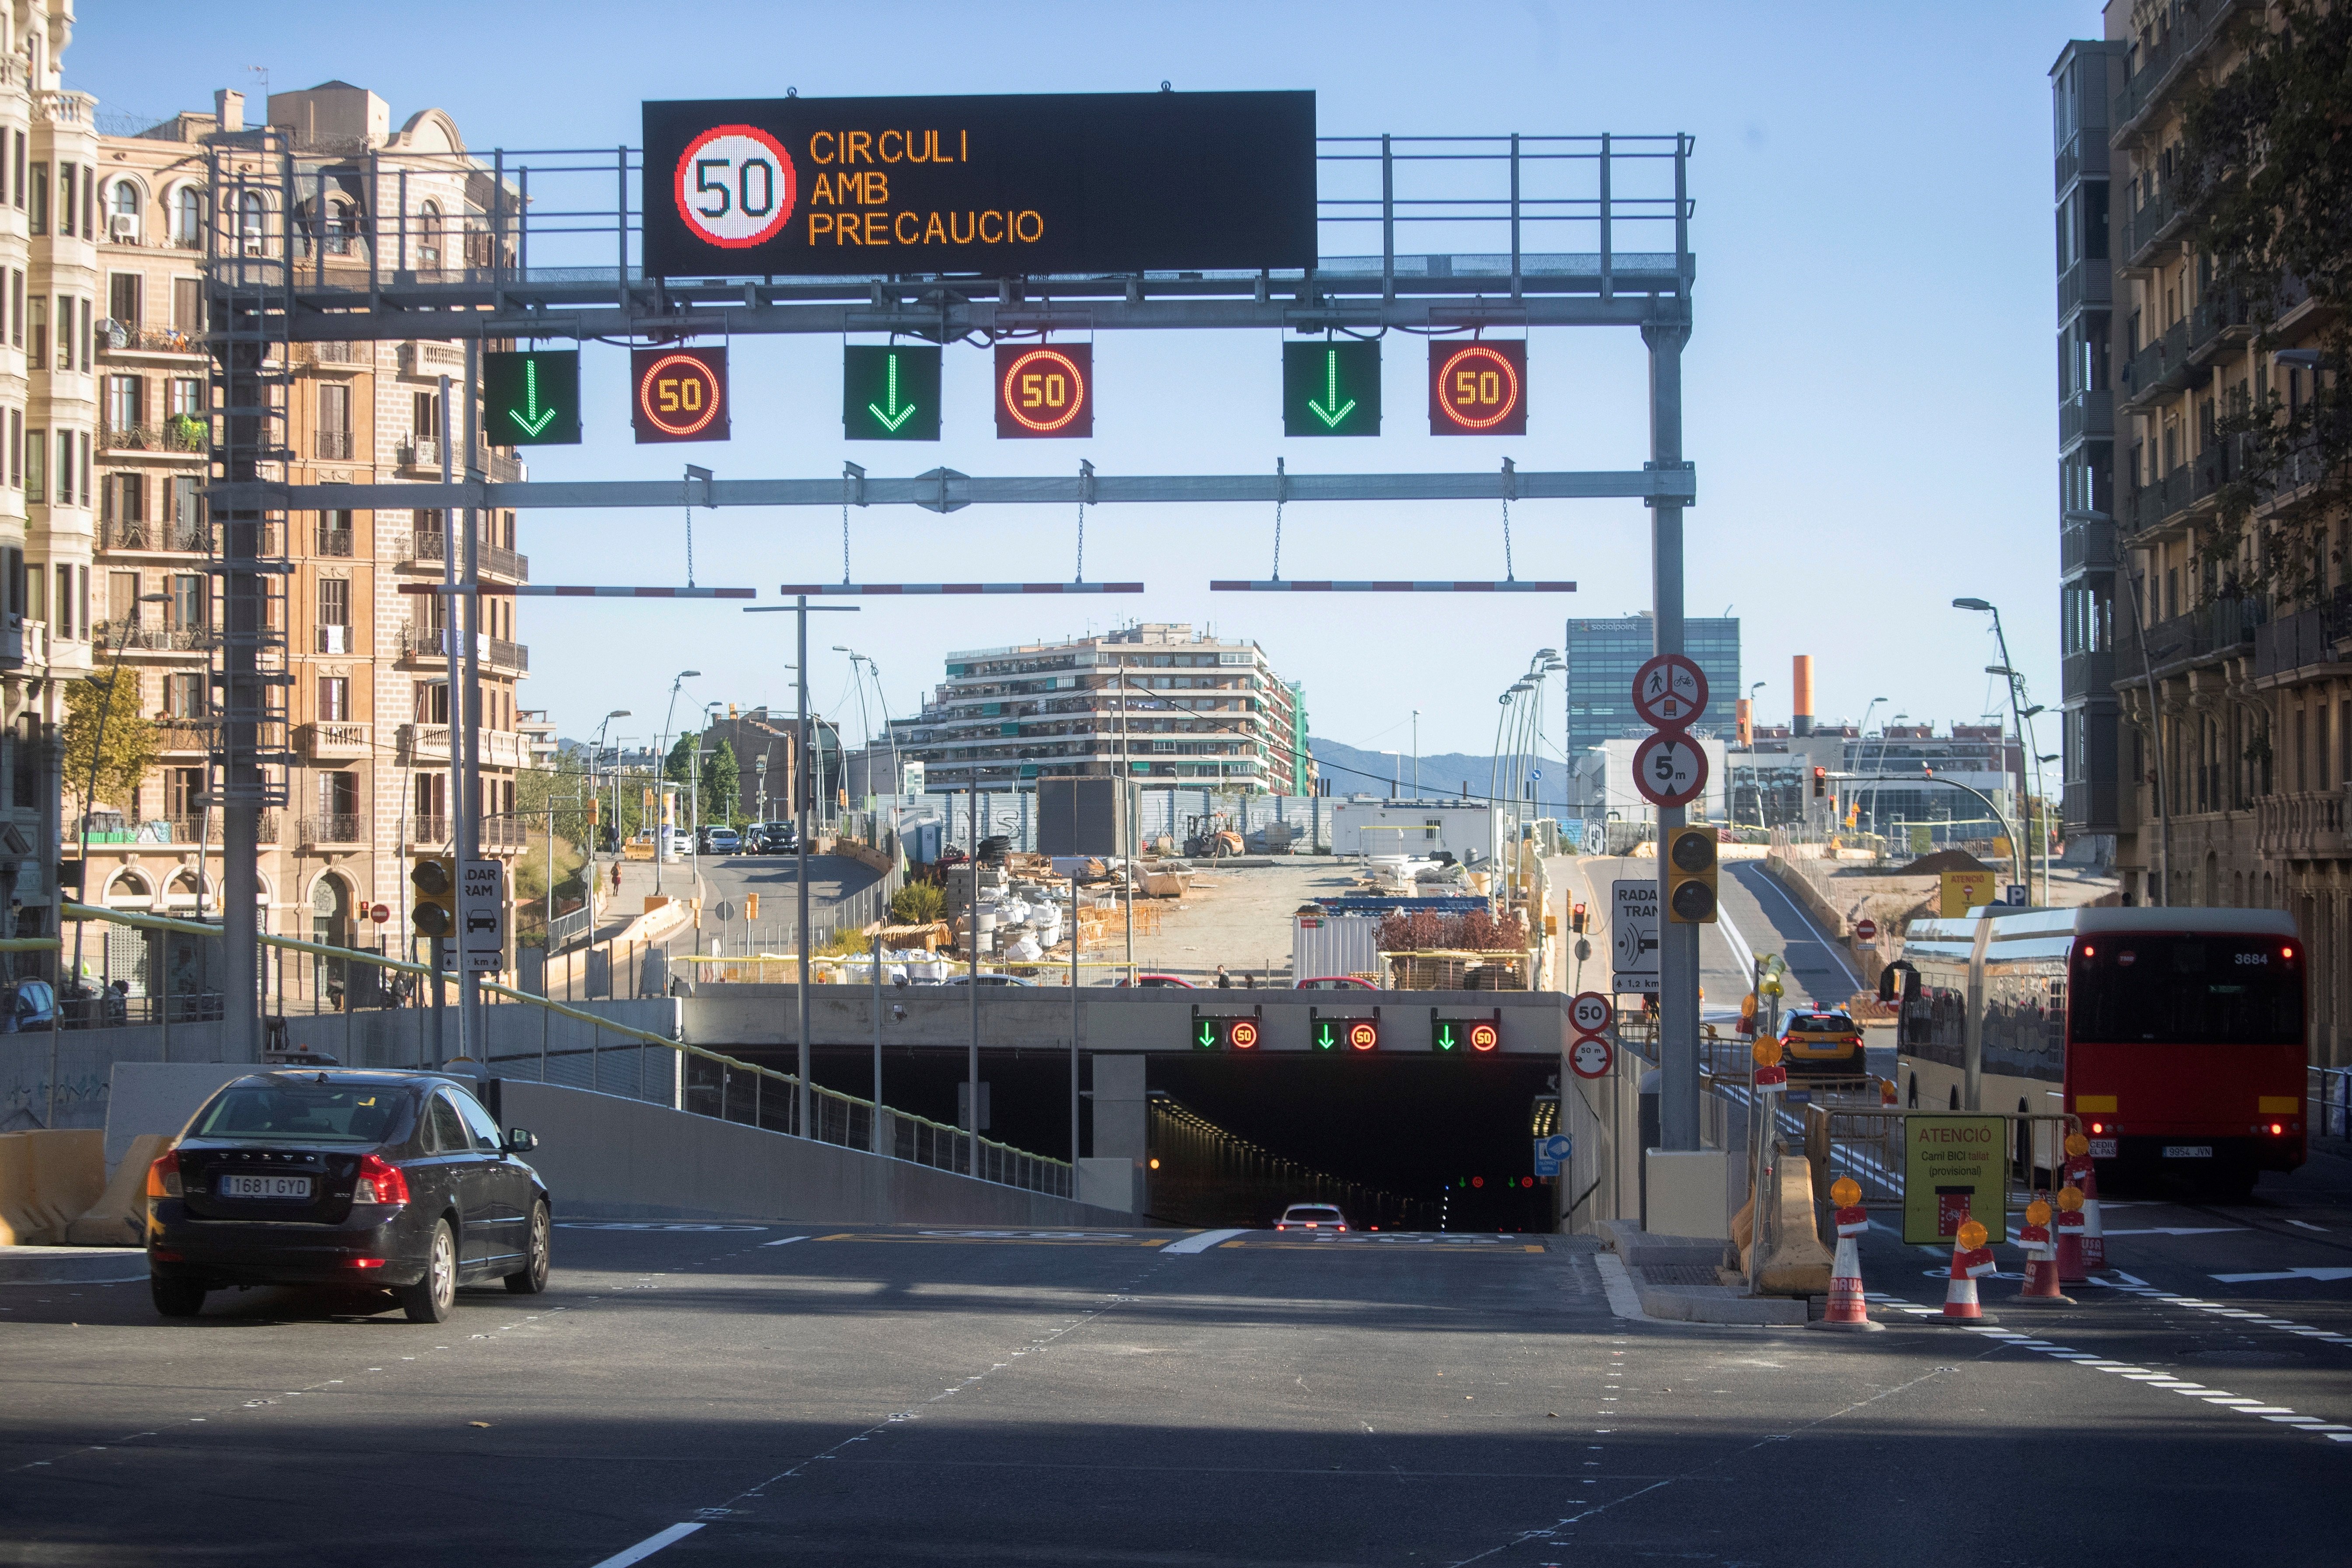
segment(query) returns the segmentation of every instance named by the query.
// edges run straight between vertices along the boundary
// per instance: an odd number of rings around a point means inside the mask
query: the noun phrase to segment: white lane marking
[[[2241,1232],[2250,1228],[2238,1226],[2200,1227],[2174,1226],[2121,1229],[2108,1228],[2103,1233],[2107,1237],[2155,1235],[2179,1237],[2200,1235]]]
[[[2334,1282],[2352,1278],[2352,1268],[2325,1268],[2303,1267],[2282,1271],[2226,1274],[2216,1274],[2210,1277],[2219,1282],[2237,1284],[2242,1283],[2306,1279],[2323,1282]]]
[[[628,1568],[702,1528],[701,1522],[686,1522],[672,1525],[638,1543],[595,1564],[593,1568]]]
[[[1601,1275],[1604,1289],[1612,1315],[1622,1319],[1646,1320],[1647,1315],[1643,1307],[1639,1294],[1622,1259],[1613,1253],[1594,1254],[1594,1262]]]
[[[795,1235],[772,1241],[757,1244],[761,1247],[779,1247],[810,1239],[808,1235]]]
[[[67,1278],[0,1280],[0,1286],[33,1286],[47,1287],[96,1285],[111,1285],[148,1281],[149,1273],[142,1272],[132,1276],[96,1278]]]
[[[1243,1227],[1205,1231],[1197,1236],[1172,1242],[1159,1249],[1163,1255],[1196,1255],[1236,1237],[1248,1234]]]
[[[1862,990],[1862,983],[1838,946],[1824,936],[1817,926],[1769,872],[1762,871],[1759,865],[1759,879],[1772,889],[1829,956],[1835,961],[1854,990]],[[1750,897],[1754,897],[1754,889],[1749,887]],[[1748,887],[1744,879],[1740,879],[1742,887]]]
[[[2286,1223],[2307,1230],[2323,1233],[2326,1232],[2328,1227],[2325,1227],[2311,1223],[2299,1220],[2288,1219]]]

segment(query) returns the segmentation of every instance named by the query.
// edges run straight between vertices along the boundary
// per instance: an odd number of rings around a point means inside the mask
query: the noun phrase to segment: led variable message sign
[[[645,268],[662,277],[973,273],[991,278],[1062,272],[1314,268],[1318,259],[1314,95],[1310,92],[1156,93],[649,101],[642,105],[646,156]]]
[[[1526,433],[1526,345],[1523,342],[1468,342],[1433,341],[1430,344],[1430,427],[1433,435],[1486,436],[1520,436]]]
[[[1283,405],[1285,435],[1291,437],[1379,436],[1381,416],[1380,344],[1375,341],[1344,340],[1284,344]]]
[[[492,445],[508,446],[581,444],[582,438],[579,391],[579,352],[573,349],[520,352],[488,352],[481,360],[486,438]]]
[[[845,438],[852,440],[937,441],[940,434],[941,351],[938,346],[892,346],[851,345],[845,348],[843,417]]]
[[[1090,344],[999,344],[995,346],[996,426],[999,437],[1083,437],[1092,436],[1093,405]]]
[[[1215,1052],[1228,1050],[1245,1052],[1257,1050],[1261,1040],[1260,1025],[1254,1016],[1202,1016],[1195,1011],[1191,1043],[1195,1051]]]
[[[1495,1023],[1486,1019],[1474,1020],[1436,1017],[1432,1020],[1431,1049],[1436,1054],[1459,1056],[1493,1054],[1499,1047],[1499,1032]]]
[[[727,405],[727,350],[671,348],[632,349],[633,420],[638,444],[726,440],[730,435],[730,414]]]

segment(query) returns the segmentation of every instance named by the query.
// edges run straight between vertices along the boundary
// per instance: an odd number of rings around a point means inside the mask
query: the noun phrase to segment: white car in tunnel
[[[1295,1204],[1286,1207],[1275,1227],[1278,1231],[1296,1229],[1327,1229],[1345,1233],[1349,1228],[1341,1211],[1334,1205],[1309,1204]]]

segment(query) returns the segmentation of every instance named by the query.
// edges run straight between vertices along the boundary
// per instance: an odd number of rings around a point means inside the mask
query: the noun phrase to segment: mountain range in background
[[[1360,750],[1331,740],[1309,736],[1309,748],[1335,798],[1356,794],[1386,797],[1393,790],[1401,799],[1412,796],[1415,763],[1411,755],[1392,756],[1386,752]],[[1495,760],[1490,754],[1435,753],[1421,756],[1417,766],[1423,797],[1431,799],[1460,797],[1465,787],[1474,800],[1486,798],[1496,776]],[[1536,785],[1540,815],[1561,816],[1566,800],[1567,766],[1556,757],[1531,762],[1543,772]]]

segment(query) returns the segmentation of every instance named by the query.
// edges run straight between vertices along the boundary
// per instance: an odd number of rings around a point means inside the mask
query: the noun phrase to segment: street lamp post
[[[666,776],[670,723],[674,717],[675,704],[685,679],[699,678],[699,670],[681,670],[674,679],[662,728],[656,740],[656,786],[657,793],[656,819],[654,826],[656,880],[655,891],[658,895],[662,889],[662,865],[667,857],[667,845],[664,819],[669,816],[667,783]]]
[[[2005,678],[2019,748],[2017,775],[2020,798],[2019,825],[2021,833],[2033,830],[2033,798],[2028,792],[2027,760],[2032,749],[2025,731],[2019,687],[2021,678],[2014,668],[2006,647],[2005,633],[1998,608],[1981,598],[1963,597],[1952,600],[1953,607],[1991,615],[2000,663],[1987,667],[1986,672]],[[2032,850],[2021,841],[2019,847],[2026,854],[2021,881],[2032,889]],[[2042,901],[2046,906],[2048,894],[2047,842],[2042,834]],[[2004,757],[2001,771],[2008,772]]]

